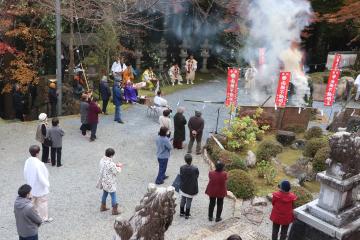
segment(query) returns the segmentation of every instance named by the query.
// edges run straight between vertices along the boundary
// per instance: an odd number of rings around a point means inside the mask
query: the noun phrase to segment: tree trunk
[[[69,66],[68,66],[69,80],[71,83],[73,76],[73,70],[75,66],[74,53],[74,24],[73,19],[74,21],[73,12],[73,6],[74,8],[73,0],[71,0],[70,5],[71,12],[70,21],[70,29],[69,48]]]
[[[107,78],[109,76],[110,62],[110,52],[109,54],[110,49],[107,49],[106,64],[107,69],[106,70]]]

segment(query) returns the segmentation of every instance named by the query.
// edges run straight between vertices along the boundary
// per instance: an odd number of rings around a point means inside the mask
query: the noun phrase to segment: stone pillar
[[[179,47],[181,48],[180,52],[181,62],[181,71],[184,71],[185,69],[186,57],[187,59],[188,55],[187,49],[189,48],[188,44],[186,40],[184,40],[182,44]]]
[[[134,53],[136,60],[136,68],[139,72],[141,68],[141,59],[143,55],[141,50],[137,49],[135,51],[135,55]]]
[[[162,72],[164,71],[164,63],[166,62],[167,56],[167,52],[168,44],[167,46],[166,42],[164,38],[162,38],[159,45],[159,59],[160,57],[159,66],[159,71]]]
[[[326,160],[327,165],[327,170],[317,175],[317,179],[321,184],[320,197],[316,200],[298,208],[295,211],[296,220],[291,230],[289,240],[336,240],[355,240],[360,239],[360,204],[356,200],[352,193],[360,184],[360,153],[359,149],[360,143],[360,137],[355,134],[351,134],[347,132],[338,132],[331,137],[329,141],[331,151],[330,158]]]
[[[203,58],[202,65],[202,69],[201,67],[200,72],[205,73],[209,72],[208,71],[207,66],[207,61],[210,56],[209,49],[209,45],[208,40],[207,38],[204,42],[204,43],[201,47],[201,55]]]

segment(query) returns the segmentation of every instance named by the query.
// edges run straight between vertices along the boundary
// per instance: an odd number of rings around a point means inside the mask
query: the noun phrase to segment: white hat
[[[43,113],[41,113],[38,118],[40,121],[45,121],[47,118],[47,114]]]

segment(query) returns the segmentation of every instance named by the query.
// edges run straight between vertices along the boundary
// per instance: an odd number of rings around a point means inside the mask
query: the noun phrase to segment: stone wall
[[[263,107],[263,115],[267,118],[271,118],[271,122],[270,125],[273,130],[282,130],[280,129],[286,130],[292,127],[296,126],[302,128],[306,130],[310,121],[312,108],[301,109],[299,114],[299,107],[294,107],[278,108],[276,111],[274,107]],[[240,106],[239,116],[244,112],[248,112],[256,110],[259,107],[255,106]]]

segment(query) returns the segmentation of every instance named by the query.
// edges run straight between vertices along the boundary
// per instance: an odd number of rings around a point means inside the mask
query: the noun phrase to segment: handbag
[[[180,174],[177,174],[177,175],[172,185],[174,187],[176,192],[179,192],[180,186]]]
[[[50,137],[46,137],[44,140],[44,145],[48,147],[52,147],[52,141]]]

